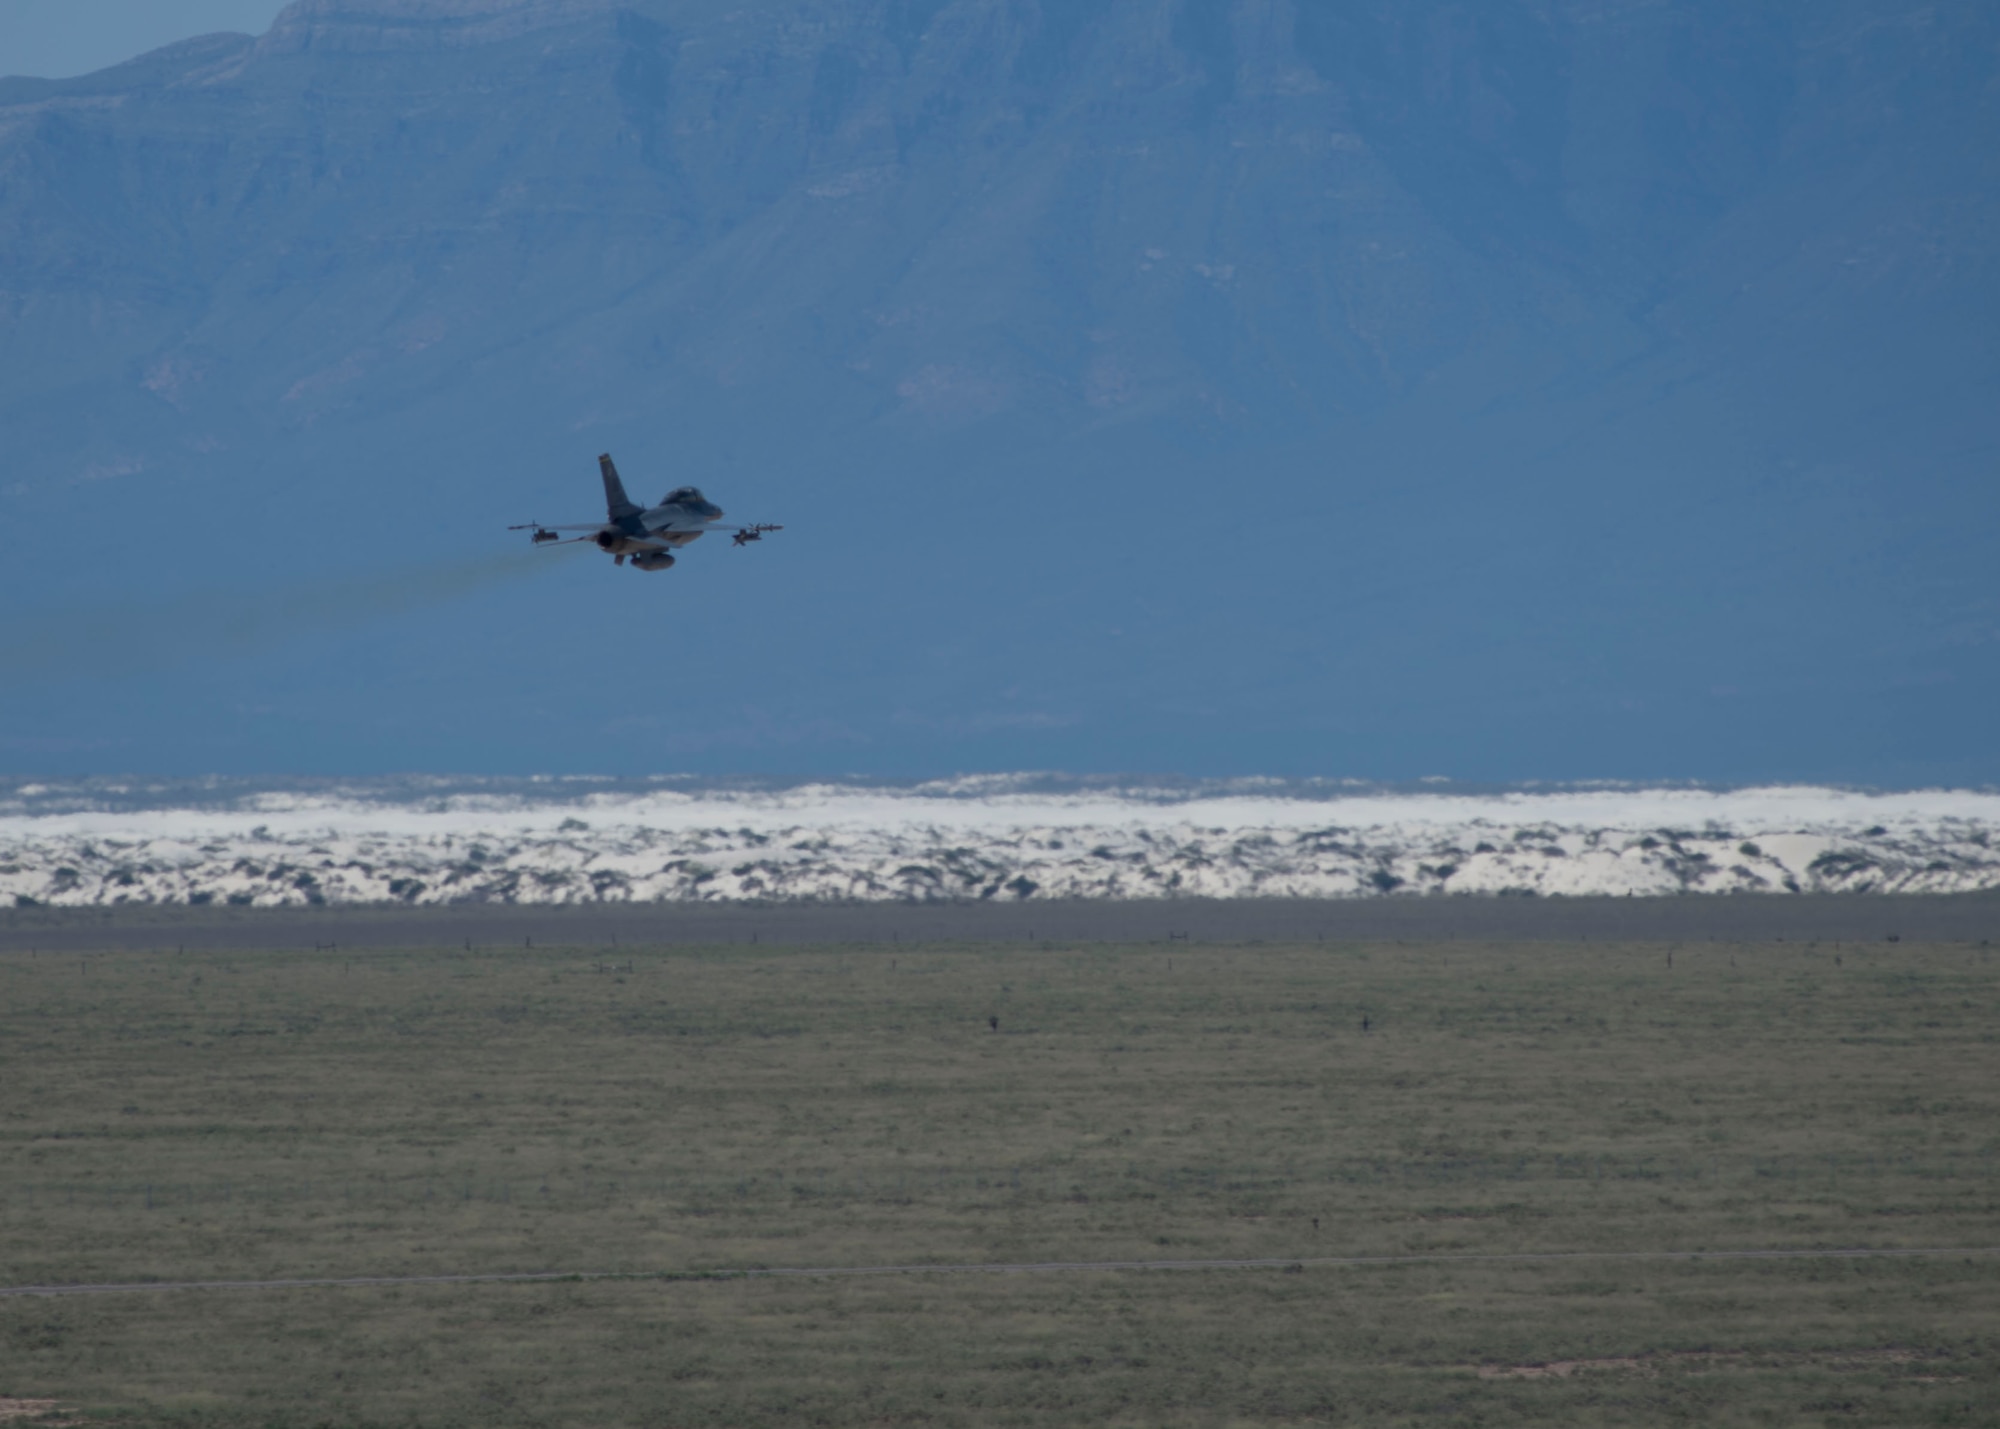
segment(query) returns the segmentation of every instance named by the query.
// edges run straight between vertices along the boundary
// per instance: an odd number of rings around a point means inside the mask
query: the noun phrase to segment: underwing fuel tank
[[[676,564],[676,558],[665,551],[654,550],[642,552],[631,557],[631,564],[640,570],[649,571],[665,570]]]

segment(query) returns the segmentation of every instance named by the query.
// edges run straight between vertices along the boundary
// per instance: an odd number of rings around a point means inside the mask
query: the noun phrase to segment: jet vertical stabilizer
[[[607,453],[599,455],[600,467],[606,495],[608,516],[611,521],[618,522],[625,518],[639,515],[642,509],[628,498],[611,456]]]

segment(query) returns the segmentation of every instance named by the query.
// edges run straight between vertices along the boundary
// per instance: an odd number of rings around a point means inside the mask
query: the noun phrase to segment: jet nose
[[[704,503],[704,509],[707,520],[714,521],[722,519],[725,513],[722,509],[712,503]]]

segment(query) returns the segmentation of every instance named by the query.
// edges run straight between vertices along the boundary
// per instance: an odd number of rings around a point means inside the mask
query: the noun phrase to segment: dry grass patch
[[[10,1283],[567,1270],[691,1273],[745,1267],[1238,1258],[1304,1262],[1323,1256],[1990,1244],[2000,1201],[2000,976],[1988,949],[1687,945],[1669,971],[1658,949],[1587,945],[760,949],[150,955],[0,960],[0,1262]],[[220,1425],[583,1423],[1439,1422],[1552,1423],[2000,1423],[2000,1283],[1990,1260],[1526,1264],[1028,1277],[906,1276],[813,1285],[739,1281],[301,1291],[0,1301],[0,1356],[12,1390],[134,1418]]]

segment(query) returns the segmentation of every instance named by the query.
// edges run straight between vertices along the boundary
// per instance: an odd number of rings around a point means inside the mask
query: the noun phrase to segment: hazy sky
[[[222,31],[262,34],[287,0],[0,0],[0,74],[63,78],[99,70],[184,38]]]
[[[790,5],[628,0],[673,27],[552,4],[415,55],[400,34],[353,26],[339,45],[119,69],[0,131],[0,275],[0,770],[25,774],[687,771],[821,776],[1027,769],[1465,780],[1671,779],[1999,785],[2000,289],[1989,236],[2000,228],[2000,7],[1991,0],[1393,6],[1298,0],[826,3],[808,32]],[[703,541],[670,573],[621,570],[586,546],[534,549],[515,525],[602,517],[601,451],[641,500],[697,483],[735,519],[785,526],[755,548]],[[124,39],[71,69],[222,24],[266,27],[277,1],[0,0],[0,18],[91,16]],[[352,12],[453,13],[460,0],[336,0]],[[1004,55],[977,38],[1009,15],[1023,28]]]

